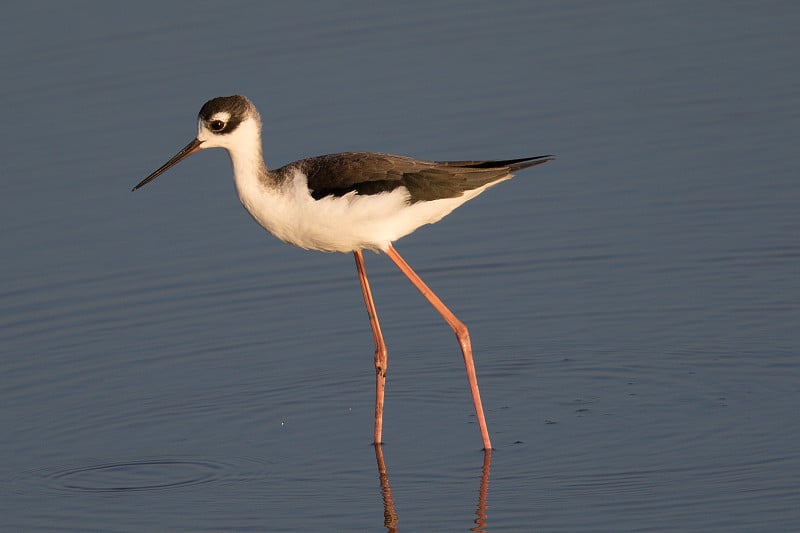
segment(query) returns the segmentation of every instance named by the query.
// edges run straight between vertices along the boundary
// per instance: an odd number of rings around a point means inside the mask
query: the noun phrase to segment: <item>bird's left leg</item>
[[[492,447],[483,409],[479,390],[468,329],[445,305],[437,295],[433,292],[390,244],[384,252],[441,315],[453,330],[460,345],[466,369],[470,389],[485,450],[492,450]]]

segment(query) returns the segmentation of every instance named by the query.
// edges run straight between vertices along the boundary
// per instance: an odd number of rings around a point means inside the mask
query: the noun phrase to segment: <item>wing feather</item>
[[[504,179],[517,170],[552,160],[552,156],[545,156],[497,161],[448,161],[440,162],[420,160],[398,155],[368,152],[348,152],[314,157],[290,163],[275,172],[284,173],[297,168],[306,174],[309,189],[313,198],[320,199],[329,196],[342,196],[352,192],[368,195],[390,192],[403,186],[409,191],[409,203],[422,201],[456,197],[467,191]]]

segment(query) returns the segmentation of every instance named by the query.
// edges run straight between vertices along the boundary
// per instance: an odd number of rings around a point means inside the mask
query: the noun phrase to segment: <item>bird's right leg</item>
[[[388,352],[384,342],[378,319],[377,312],[372,296],[365,268],[362,252],[355,249],[354,255],[359,279],[375,343],[375,350],[374,361],[376,376],[376,386],[374,432],[374,444],[379,446],[382,442],[382,422],[384,402],[384,395],[388,357]]]

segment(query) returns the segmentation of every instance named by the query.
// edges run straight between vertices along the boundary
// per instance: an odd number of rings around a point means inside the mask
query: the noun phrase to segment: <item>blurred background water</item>
[[[792,2],[415,2],[376,4],[357,0],[340,3],[13,3],[6,7],[0,50],[3,100],[0,295],[0,526],[7,531],[375,531],[610,531],[790,531],[800,529],[798,272],[800,231],[797,136],[800,125],[799,10]],[[238,204],[224,152],[200,153],[135,195],[129,189],[194,136],[198,108],[211,96],[245,93],[258,105],[265,124],[265,158],[273,168],[301,157],[348,150],[384,151],[431,159],[506,158],[555,153],[559,160],[521,173],[396,247],[469,327],[495,452],[485,464],[457,345],[449,329],[384,256],[366,257],[390,355],[382,458],[370,446],[373,391],[372,342],[351,256],[306,252],[281,244],[253,223]]]

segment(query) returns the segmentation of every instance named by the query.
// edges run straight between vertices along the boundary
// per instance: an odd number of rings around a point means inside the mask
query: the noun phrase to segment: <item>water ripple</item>
[[[254,459],[234,458],[223,462],[205,458],[190,459],[175,457],[161,457],[136,460],[107,462],[44,468],[32,473],[34,480],[43,481],[46,486],[55,491],[102,493],[112,493],[142,491],[160,491],[223,481],[224,480],[248,478],[258,474],[264,476],[268,475],[264,463]]]

